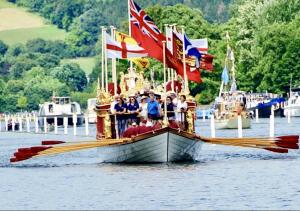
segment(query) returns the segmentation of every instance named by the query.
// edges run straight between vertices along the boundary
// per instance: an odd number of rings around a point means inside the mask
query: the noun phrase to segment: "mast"
[[[117,93],[117,79],[116,74],[117,76],[116,71],[116,58],[112,58],[112,81],[114,85],[114,95],[118,94]],[[115,34],[116,28],[114,26],[110,26],[111,30],[111,36],[114,41],[115,39]]]
[[[188,81],[187,75],[186,64],[186,58],[185,43],[185,31],[184,26],[181,26],[182,30],[182,34],[183,38],[182,36],[183,48],[183,60],[184,76],[184,91],[186,95],[189,94]]]
[[[129,30],[129,36],[132,37],[131,23],[130,18],[130,0],[128,0],[128,16]],[[134,69],[133,68],[133,64],[132,60],[129,60],[130,64],[130,70]]]
[[[162,41],[163,45],[163,62],[164,78],[164,93],[165,97],[164,110],[164,123],[166,127],[168,125],[167,110],[167,104],[166,99],[167,101],[167,97],[166,84],[167,86],[166,79],[166,41]]]
[[[101,26],[101,43],[102,47],[101,56],[101,88],[104,89],[104,51],[105,49],[104,44],[105,28],[104,26]]]

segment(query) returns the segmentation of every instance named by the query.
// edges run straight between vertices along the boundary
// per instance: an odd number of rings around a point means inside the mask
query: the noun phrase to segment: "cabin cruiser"
[[[64,117],[67,117],[68,123],[68,125],[73,125],[73,118],[76,118],[76,124],[80,126],[83,122],[83,114],[80,107],[79,103],[75,102],[72,102],[70,97],[59,97],[53,96],[51,102],[46,102],[40,105],[40,108],[38,114],[39,122],[40,126],[44,124],[44,119],[46,116],[47,123],[50,124],[54,124],[55,118],[56,116],[57,118],[57,125],[64,125],[63,121]]]
[[[247,110],[251,111],[256,114],[255,110],[257,109],[259,118],[269,118],[272,113],[272,109],[273,107],[274,116],[280,117],[284,117],[284,112],[283,108],[285,100],[284,98],[276,94],[265,92],[267,93],[250,93],[246,95],[247,102],[246,106]]]
[[[291,89],[289,94],[289,98],[285,106],[284,111],[284,113],[287,117],[289,111],[290,113],[289,115],[293,117],[300,117],[300,87],[292,89]]]
[[[88,123],[96,123],[97,117],[97,113],[96,115],[95,109],[97,101],[97,98],[90,98],[89,100],[88,98],[87,105],[88,121]]]

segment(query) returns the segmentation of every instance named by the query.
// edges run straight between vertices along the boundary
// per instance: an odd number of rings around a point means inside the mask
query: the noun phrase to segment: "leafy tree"
[[[8,47],[4,42],[0,40],[0,56],[5,54],[8,48]]]
[[[21,110],[27,107],[27,98],[24,96],[20,96],[17,102],[17,107],[21,109]]]
[[[66,83],[73,91],[83,91],[87,84],[87,79],[85,73],[80,67],[78,64],[72,63],[67,63],[53,69],[51,73],[51,75],[57,78],[62,82]]]

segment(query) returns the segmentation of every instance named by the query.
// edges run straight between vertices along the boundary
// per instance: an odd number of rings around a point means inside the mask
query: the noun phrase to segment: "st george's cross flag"
[[[127,44],[133,45],[137,46],[138,44],[133,38],[126,34],[116,31],[116,40],[119,42],[125,42]],[[135,64],[142,70],[144,70],[150,66],[150,62],[148,58],[130,58],[129,60],[133,62]]]
[[[144,49],[137,45],[134,45],[128,44],[123,41],[124,42],[119,42],[112,39],[110,35],[106,33],[106,44],[107,54],[107,58],[117,58],[122,59],[133,58],[137,58],[144,57],[148,56],[148,53]]]

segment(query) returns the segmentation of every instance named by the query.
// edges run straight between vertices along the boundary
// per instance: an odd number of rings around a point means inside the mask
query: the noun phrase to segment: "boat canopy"
[[[52,97],[52,102],[56,104],[64,105],[65,104],[69,104],[71,100],[70,101],[70,97]]]

